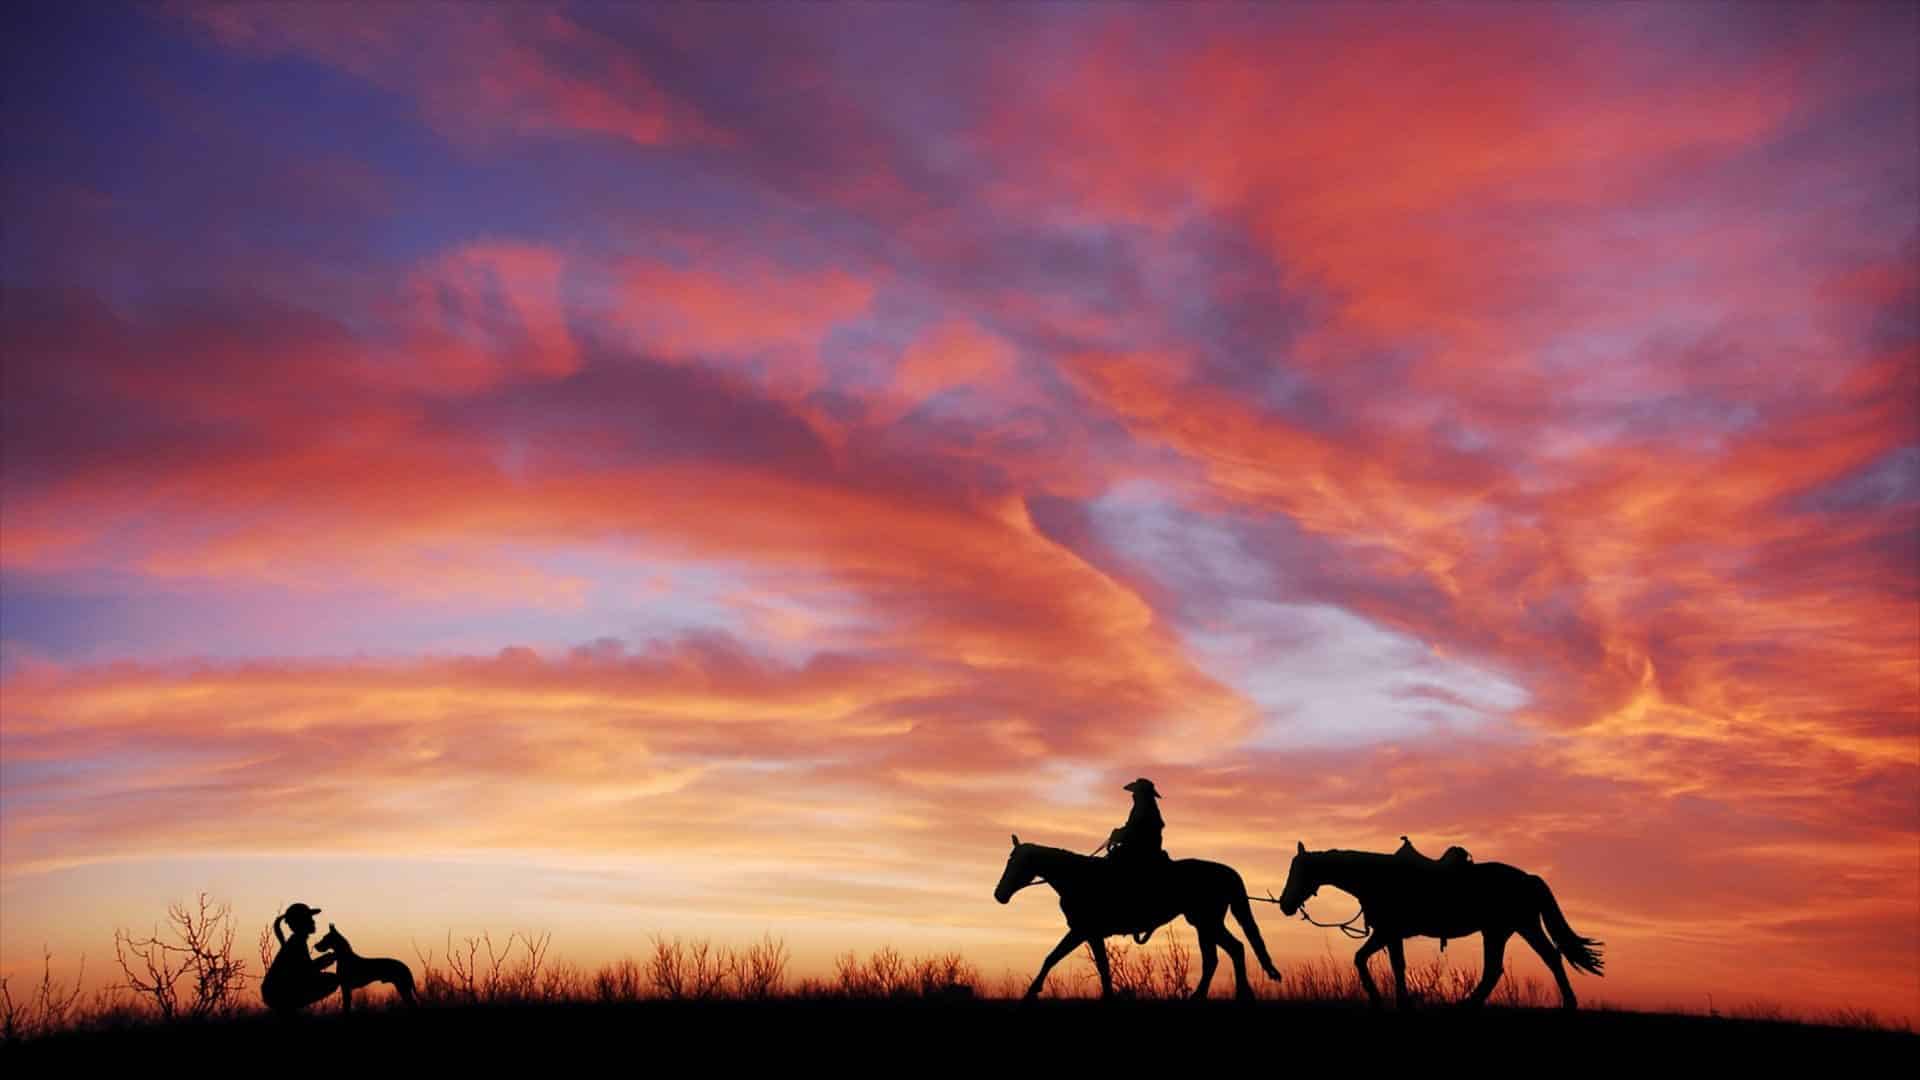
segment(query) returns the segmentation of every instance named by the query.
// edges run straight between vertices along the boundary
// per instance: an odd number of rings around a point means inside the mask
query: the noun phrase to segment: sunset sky
[[[113,934],[202,889],[233,902],[247,939],[291,900],[317,905],[366,953],[401,955],[479,929],[551,929],[555,951],[585,965],[645,948],[651,933],[787,940],[803,973],[847,948],[963,949],[991,974],[1032,972],[1063,926],[1045,888],[993,903],[1009,836],[1090,851],[1125,816],[1132,777],[1159,784],[1172,854],[1220,859],[1278,893],[1294,848],[1452,845],[1544,875],[1577,931],[1608,943],[1606,979],[1575,978],[1585,999],[1695,1009],[1754,1000],[1920,1017],[1920,26],[1913,5],[620,5],[244,5],[39,5],[11,18],[6,49],[0,501],[0,969],[111,965]],[[1258,909],[1280,966],[1352,952],[1349,941]],[[1315,914],[1345,918],[1352,901],[1325,892]],[[1510,971],[1545,973],[1517,944]]]

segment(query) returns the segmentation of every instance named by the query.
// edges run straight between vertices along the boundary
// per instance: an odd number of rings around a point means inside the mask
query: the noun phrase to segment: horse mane
[[[1092,857],[1073,850],[1034,843],[1024,843],[1020,846],[1032,849],[1032,854],[1039,854],[1067,856],[1086,861],[1092,861]]]
[[[1388,853],[1342,849],[1328,849],[1323,851],[1307,853],[1310,855],[1324,857],[1335,857],[1337,861],[1350,864],[1383,862],[1395,859],[1394,855]]]

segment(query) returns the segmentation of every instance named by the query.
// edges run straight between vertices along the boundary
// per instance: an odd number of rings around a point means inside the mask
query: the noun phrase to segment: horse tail
[[[1282,974],[1272,961],[1252,912],[1243,880],[1235,870],[1232,874],[1232,893],[1229,899],[1230,909],[1246,935],[1258,961],[1268,977],[1277,981],[1282,978]]]
[[[417,1005],[416,990],[415,982],[410,970],[404,963],[396,960],[394,964],[392,984],[401,997],[410,1005]]]
[[[1603,975],[1602,942],[1580,936],[1570,927],[1546,882],[1537,876],[1532,876],[1532,882],[1538,890],[1540,914],[1550,938],[1569,964],[1579,970],[1598,976]]]

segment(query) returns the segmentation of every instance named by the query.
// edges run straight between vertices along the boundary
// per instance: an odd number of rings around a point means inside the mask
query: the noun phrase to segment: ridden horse
[[[1052,967],[1082,943],[1089,945],[1100,979],[1103,997],[1111,996],[1112,988],[1105,937],[1124,934],[1140,937],[1183,915],[1198,935],[1203,969],[1193,997],[1205,997],[1218,963],[1217,948],[1225,948],[1234,966],[1237,996],[1245,1001],[1254,995],[1246,971],[1244,947],[1227,929],[1224,916],[1231,910],[1245,932],[1266,975],[1277,980],[1282,976],[1271,960],[1251,910],[1243,880],[1235,870],[1223,864],[1195,859],[1171,860],[1152,872],[1152,887],[1140,891],[1110,862],[1062,849],[1020,842],[1015,834],[1011,854],[993,896],[1006,905],[1017,891],[1043,880],[1055,890],[1070,929],[1047,957],[1025,995],[1030,1000],[1039,994]]]
[[[1447,868],[1418,857],[1338,850],[1310,852],[1300,842],[1278,905],[1289,918],[1324,885],[1337,888],[1358,898],[1372,937],[1354,955],[1360,980],[1375,1008],[1382,1002],[1368,969],[1368,959],[1381,948],[1388,950],[1399,1008],[1410,1005],[1405,979],[1404,938],[1416,936],[1451,938],[1481,933],[1485,952],[1483,979],[1463,1004],[1483,1005],[1503,973],[1503,954],[1509,938],[1517,932],[1542,958],[1558,983],[1564,1009],[1575,1009],[1578,1003],[1562,962],[1597,976],[1602,974],[1601,943],[1574,933],[1545,882],[1539,877],[1503,863],[1475,863]]]

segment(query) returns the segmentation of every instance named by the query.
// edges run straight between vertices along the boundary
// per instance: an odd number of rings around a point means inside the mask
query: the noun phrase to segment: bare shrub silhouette
[[[1107,944],[1112,984],[1117,995],[1143,1000],[1178,1000],[1190,996],[1194,988],[1193,973],[1194,953],[1188,943],[1181,938],[1176,928],[1169,926],[1159,947],[1137,946],[1124,942]],[[1098,978],[1090,947],[1080,954],[1084,969],[1079,974],[1080,992],[1097,992]]]
[[[708,938],[685,942],[679,936],[669,940],[657,935],[653,939],[654,951],[647,964],[647,980],[656,995],[667,1000],[713,1000],[724,995],[728,973],[728,959],[715,950]]]
[[[966,999],[977,996],[980,980],[979,970],[956,951],[919,958],[912,963],[913,980],[921,998]]]
[[[1157,963],[1151,951],[1122,943],[1107,945],[1111,983],[1115,995],[1123,998],[1146,999],[1156,997],[1158,992]],[[1098,974],[1091,945],[1083,946],[1082,955],[1085,970],[1079,972],[1079,982],[1092,984],[1097,992]]]
[[[1159,972],[1159,987],[1161,996],[1176,999],[1186,998],[1192,991],[1194,986],[1192,971],[1193,953],[1182,941],[1177,929],[1170,927],[1163,941],[1161,962]]]
[[[260,962],[260,969],[263,973],[270,970],[277,946],[272,931],[272,922],[262,926],[257,937],[257,955]]]
[[[423,1004],[437,1004],[446,1002],[453,994],[449,972],[434,963],[434,952],[430,949],[424,950],[414,941],[414,949],[418,966],[416,982],[416,995]],[[449,947],[451,942],[449,934]]]
[[[84,957],[70,987],[54,978],[52,971],[52,953],[43,947],[43,969],[41,978],[16,1001],[8,977],[0,976],[0,1042],[13,1042],[54,1032],[67,1026],[79,1001],[84,974]]]
[[[582,968],[569,959],[548,960],[539,976],[536,992],[538,1001],[578,1001],[587,999],[590,980]]]
[[[629,956],[602,966],[593,976],[591,982],[594,1000],[604,1004],[624,1004],[636,1002],[642,999],[645,986],[644,976],[640,965]]]
[[[915,985],[908,964],[894,948],[886,946],[870,954],[863,965],[854,951],[848,951],[835,959],[835,984],[839,996],[850,998],[880,999],[909,996]]]
[[[1736,1006],[1728,1010],[1725,1015],[1735,1019],[1768,1022],[1779,1022],[1787,1019],[1786,1009],[1774,1003],[1756,1002]],[[1718,1010],[1712,1007],[1710,995],[1710,1015],[1719,1015]]]
[[[488,952],[488,964],[484,994],[487,1001],[529,1002],[541,1000],[541,992],[548,975],[546,968],[551,937],[549,931],[535,935],[523,932],[511,933],[504,946],[496,954],[489,936],[483,934],[482,940]],[[516,957],[514,945],[517,938],[521,947]]]
[[[786,972],[790,957],[784,942],[767,932],[759,942],[750,944],[737,953],[730,949],[726,952],[728,973],[738,996],[750,1000],[766,1000],[779,996],[785,988]]]
[[[1815,1019],[1833,1026],[1861,1031],[1911,1030],[1911,1023],[1886,1018],[1871,1008],[1842,1007]],[[1794,1022],[1793,1017],[1787,1017],[1787,1022]]]
[[[238,994],[249,978],[245,964],[233,956],[235,929],[229,904],[214,902],[201,892],[194,907],[179,902],[169,906],[168,919],[172,940],[162,939],[157,926],[147,938],[136,938],[126,929],[115,930],[115,951],[127,988],[147,1002],[163,1020],[202,1019],[232,1012],[238,1007]]]
[[[501,945],[494,942],[490,930],[455,941],[450,931],[446,938],[444,965],[435,961],[435,952],[414,947],[419,970],[415,979],[415,995],[422,1004],[468,1003],[477,1004],[529,1003],[557,999],[566,994],[583,993],[587,978],[573,964],[557,965],[549,960],[550,932],[511,931]]]

